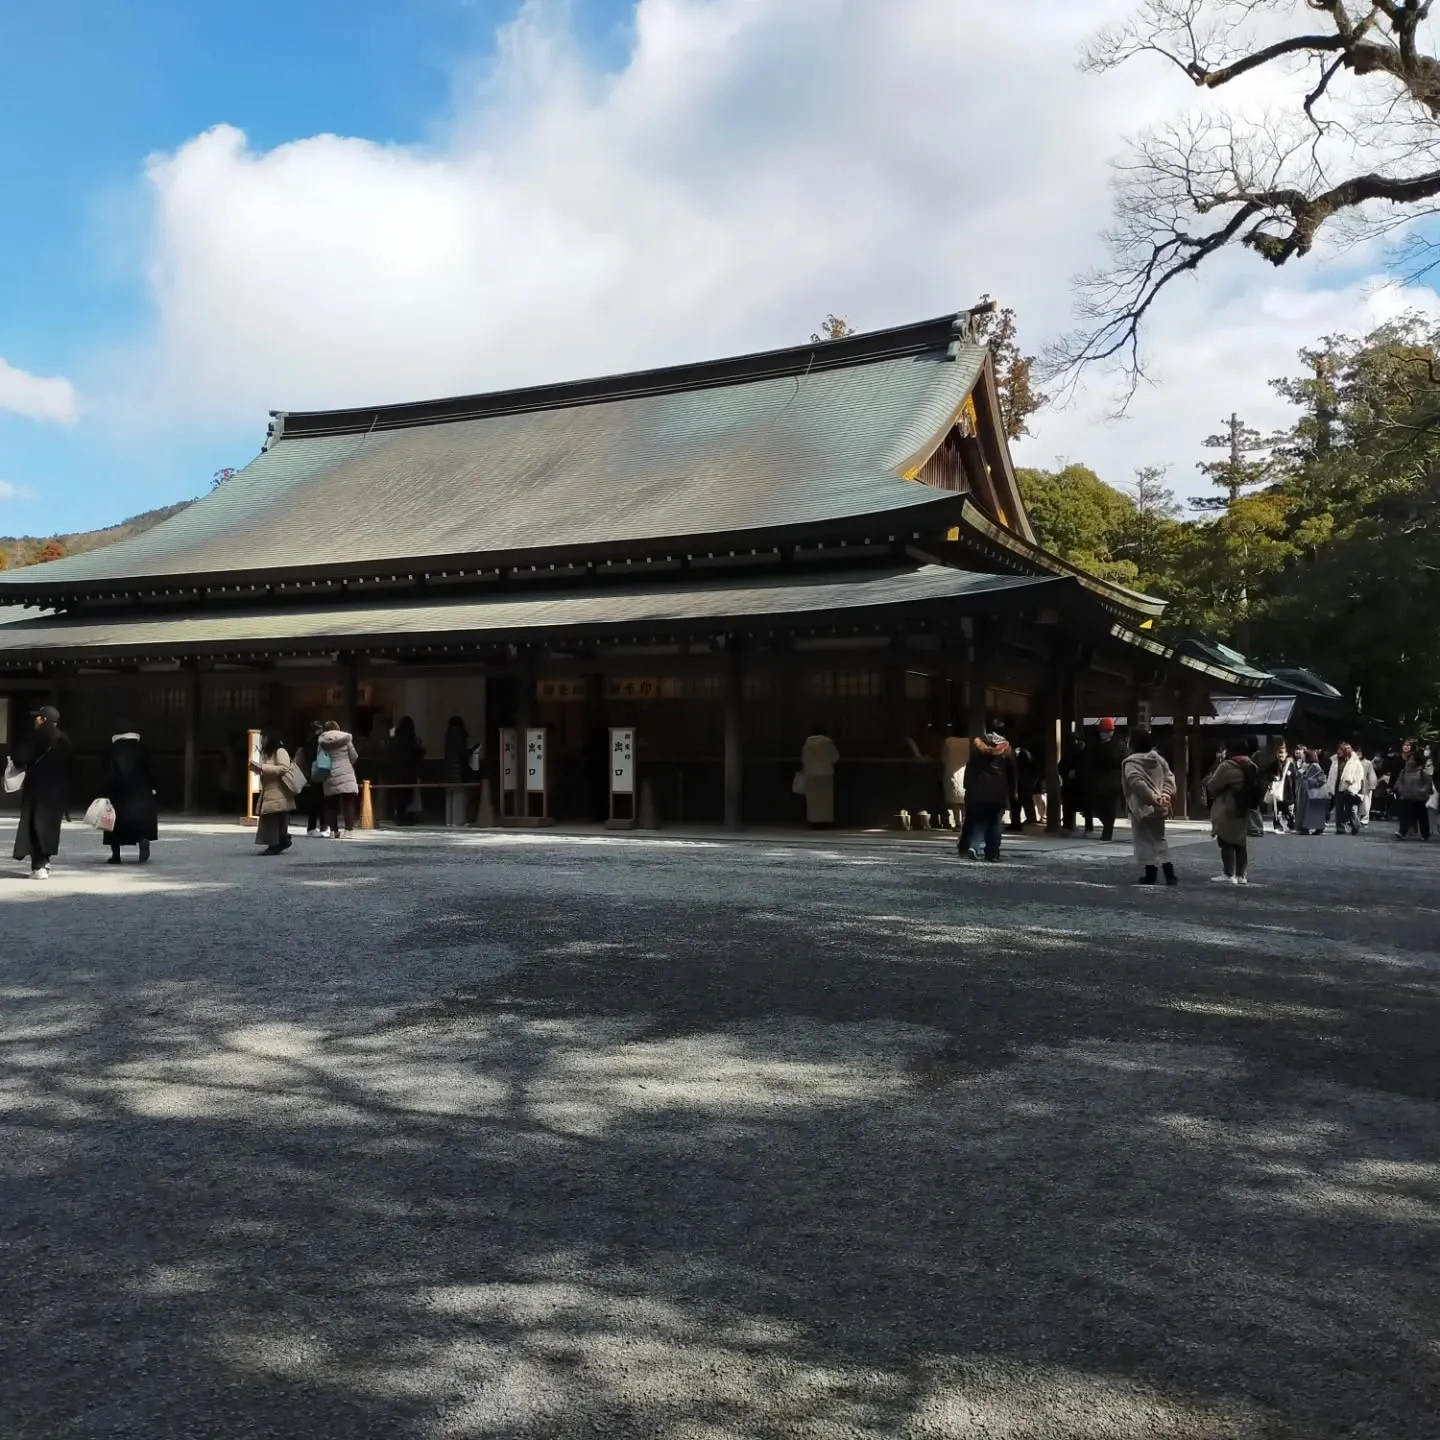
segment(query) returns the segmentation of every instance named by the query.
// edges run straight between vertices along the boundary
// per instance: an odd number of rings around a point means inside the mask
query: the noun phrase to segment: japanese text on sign
[[[587,694],[587,683],[584,678],[540,680],[536,683],[536,702],[570,702],[584,700]]]
[[[514,793],[518,788],[517,732],[513,729],[503,729],[501,733],[501,790]]]
[[[525,731],[525,763],[526,789],[528,793],[543,793],[546,788],[545,775],[546,753],[546,732],[544,728],[532,728]]]
[[[651,677],[608,677],[604,686],[607,699],[635,700],[649,700],[657,698],[660,688],[659,679]]]
[[[635,791],[634,776],[634,750],[635,732],[632,727],[610,729],[611,773],[611,795],[633,795]]]

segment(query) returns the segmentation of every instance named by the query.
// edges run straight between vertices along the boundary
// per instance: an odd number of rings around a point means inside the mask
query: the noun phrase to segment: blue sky
[[[1127,0],[1027,0],[1027,26],[988,0],[278,0],[0,0],[0,535],[86,529],[205,491],[214,470],[254,458],[271,409],[368,404],[558,380],[802,342],[831,310],[868,329],[961,309],[988,292],[1019,311],[1022,341],[1034,349],[1072,324],[1070,277],[1099,263],[1108,216],[1107,164],[1126,136],[1193,103],[1192,91],[1160,65],[1104,81],[1079,74],[1077,51]],[[1264,432],[1289,417],[1266,383],[1323,333],[1366,330],[1412,305],[1440,314],[1433,289],[1382,287],[1383,258],[1367,250],[1279,271],[1238,255],[1166,297],[1145,336],[1154,377],[1121,425],[1108,422],[1114,390],[1103,381],[1043,415],[1017,454],[1022,464],[1081,461],[1122,486],[1138,465],[1169,464],[1176,489],[1194,492],[1201,440],[1234,408]]]
[[[172,151],[218,122],[236,124],[262,151],[299,137],[331,132],[402,144],[424,144],[449,108],[456,77],[492,54],[498,27],[516,11],[510,0],[189,0],[0,0],[0,193],[7,197],[0,243],[0,356],[34,375],[64,375],[84,370],[89,356],[143,335],[150,319],[142,171],[147,155]],[[109,427],[87,423],[59,427],[0,410],[0,482],[21,493],[0,507],[0,533],[45,532],[113,521],[135,511],[201,491],[216,468],[249,460],[265,430],[263,409],[247,424],[205,435],[150,436],[143,445],[118,441]],[[629,0],[579,0],[570,8],[573,30],[598,65],[623,55]]]

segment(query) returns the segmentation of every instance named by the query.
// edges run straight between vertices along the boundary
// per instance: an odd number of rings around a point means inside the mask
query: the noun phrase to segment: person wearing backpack
[[[326,720],[318,737],[318,750],[311,772],[312,781],[319,779],[323,789],[325,826],[332,838],[338,839],[351,834],[357,821],[359,785],[355,767],[359,757],[351,733],[341,730],[337,722]]]
[[[1259,771],[1248,753],[1248,743],[1237,738],[1226,747],[1226,754],[1205,782],[1205,792],[1209,802],[1212,828],[1220,849],[1223,873],[1212,877],[1213,884],[1248,885],[1248,843],[1251,811],[1257,810],[1263,796],[1264,785]]]

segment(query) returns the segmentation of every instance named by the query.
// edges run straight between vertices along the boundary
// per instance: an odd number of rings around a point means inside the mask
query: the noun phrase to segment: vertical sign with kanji
[[[610,825],[629,827],[635,825],[637,813],[635,759],[635,729],[631,727],[610,727],[609,732],[610,791]]]
[[[262,731],[250,729],[247,733],[246,746],[246,786],[245,819],[253,820],[257,817],[258,809],[257,801],[262,789],[262,778],[250,765],[263,763]]]
[[[611,794],[632,796],[635,792],[634,748],[635,732],[633,727],[611,727],[610,732],[611,772]]]
[[[544,794],[546,787],[546,731],[542,726],[525,730],[525,789],[528,794]]]
[[[501,761],[500,769],[501,791],[507,793],[513,793],[519,789],[518,744],[517,731],[511,727],[500,731]]]

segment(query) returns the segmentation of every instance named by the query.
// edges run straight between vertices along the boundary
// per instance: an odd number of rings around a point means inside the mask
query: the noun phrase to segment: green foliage
[[[1265,439],[1236,416],[1204,444],[1221,454],[1199,466],[1221,493],[1195,519],[1181,520],[1160,466],[1141,469],[1127,495],[1112,489],[1083,467],[1020,472],[1021,490],[1042,543],[1087,571],[1166,597],[1165,631],[1198,630],[1263,660],[1312,667],[1372,714],[1410,730],[1440,725],[1440,461],[1440,324],[1412,315],[1360,337],[1329,336],[1300,354],[1297,374],[1271,382],[1297,408],[1294,424],[1282,434]]]
[[[1177,522],[1181,507],[1165,484],[1166,466],[1151,465],[1138,468],[1126,493],[1130,503],[1125,520],[1117,537],[1116,549],[1119,556],[1133,565],[1138,588],[1165,594],[1173,568],[1175,551],[1180,538],[1180,528]]]
[[[1234,503],[1267,481],[1277,465],[1271,454],[1277,441],[1265,439],[1252,427],[1244,423],[1237,414],[1232,413],[1221,432],[1207,438],[1203,443],[1207,449],[1222,450],[1220,459],[1199,462],[1197,468],[1222,492],[1217,496],[1200,497],[1191,503],[1200,510],[1218,510]]]
[[[1098,577],[1129,586],[1135,585],[1139,573],[1134,562],[1116,554],[1130,520],[1133,504],[1126,495],[1106,484],[1089,468],[1073,464],[1054,472],[1022,467],[1015,471],[1020,492],[1039,543],[1050,552]]]

